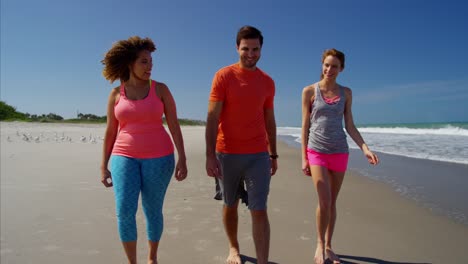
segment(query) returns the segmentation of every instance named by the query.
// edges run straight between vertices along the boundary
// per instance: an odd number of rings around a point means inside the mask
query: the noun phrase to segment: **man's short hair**
[[[236,39],[237,46],[239,46],[241,41],[241,39],[259,39],[261,47],[263,44],[263,37],[261,31],[256,28],[252,26],[248,26],[248,25],[240,28],[237,34],[237,41]]]

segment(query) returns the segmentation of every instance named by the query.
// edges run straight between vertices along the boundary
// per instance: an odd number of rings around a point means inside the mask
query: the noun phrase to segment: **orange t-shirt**
[[[266,131],[264,115],[264,109],[273,108],[274,104],[275,87],[274,82],[267,74],[258,68],[254,71],[250,71],[242,68],[237,64],[233,64],[219,70],[214,76],[209,101],[223,102],[223,105],[219,120],[216,148],[216,152],[236,154],[247,154],[263,152],[268,150],[268,139]]]

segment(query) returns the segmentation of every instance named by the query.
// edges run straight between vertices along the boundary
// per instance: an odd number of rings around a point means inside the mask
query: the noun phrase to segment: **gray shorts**
[[[216,178],[216,187],[217,193],[214,199],[223,199],[226,206],[233,206],[240,198],[248,205],[249,210],[266,210],[267,206],[267,200],[269,192],[269,188],[271,177],[271,163],[268,152],[251,154],[235,154],[217,153],[217,158],[221,165],[221,170],[223,177],[220,179]]]

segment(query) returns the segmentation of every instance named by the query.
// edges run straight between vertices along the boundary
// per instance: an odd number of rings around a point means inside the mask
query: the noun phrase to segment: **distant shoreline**
[[[46,123],[67,124],[105,124],[108,122],[105,120],[98,120],[76,119],[53,120],[46,119],[48,120],[34,120],[14,119],[10,119],[8,120],[1,120],[1,122],[14,122],[35,123]],[[205,126],[206,122],[204,121],[199,120],[183,119],[178,119],[181,126]],[[164,119],[164,124],[166,124],[165,120]]]

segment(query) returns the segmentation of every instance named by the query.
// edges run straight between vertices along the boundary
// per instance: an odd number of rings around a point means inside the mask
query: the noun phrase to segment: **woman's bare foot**
[[[341,260],[339,258],[333,251],[330,247],[327,247],[326,250],[326,254],[329,259],[334,263],[332,264],[340,264],[341,262]]]
[[[231,248],[229,254],[228,258],[226,259],[226,263],[229,264],[242,264],[239,251],[237,248]]]
[[[325,262],[324,254],[324,250],[322,245],[318,244],[316,250],[314,260],[315,260],[315,264],[324,264]]]

